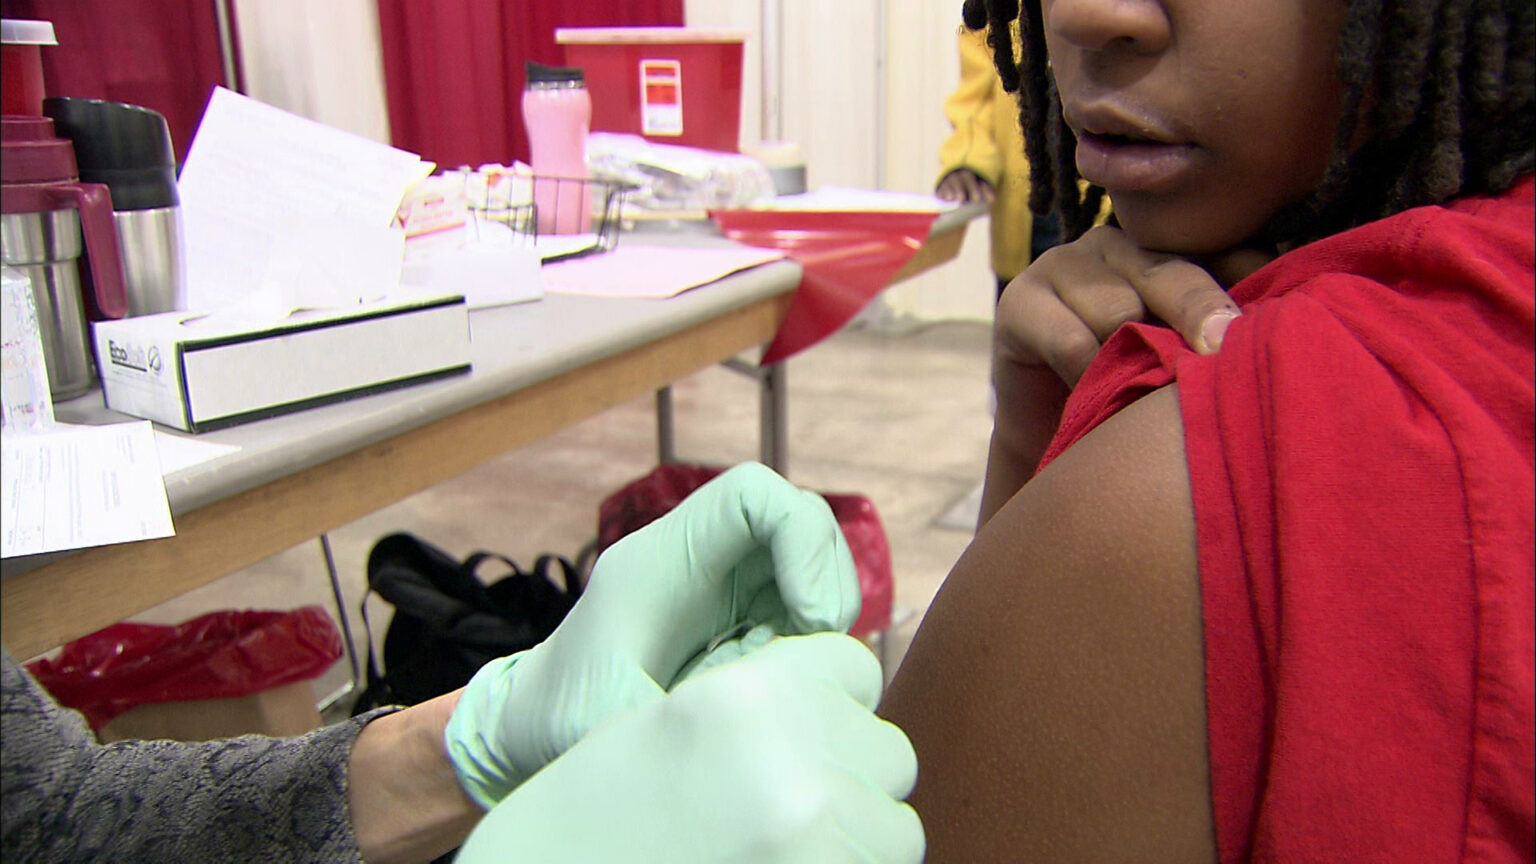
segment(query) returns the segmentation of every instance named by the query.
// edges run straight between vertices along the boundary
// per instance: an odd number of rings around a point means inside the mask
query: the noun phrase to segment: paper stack
[[[218,87],[212,95],[178,180],[187,248],[187,310],[95,324],[97,363],[108,408],[190,431],[203,431],[469,370],[468,309],[462,295],[402,290],[404,235],[393,219],[407,189],[434,169],[417,156],[289,113]]]

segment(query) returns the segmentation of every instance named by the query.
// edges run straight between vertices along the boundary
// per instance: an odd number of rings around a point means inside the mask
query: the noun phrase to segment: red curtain
[[[184,158],[213,87],[225,81],[215,13],[211,0],[100,0],[2,0],[0,14],[7,18],[47,20],[53,24],[58,44],[41,49],[46,95],[104,99],[147,107],[165,115],[178,161]]]
[[[682,26],[684,0],[437,0],[428,4],[414,0],[378,0],[387,98],[393,144],[446,168],[529,159],[528,145],[519,110],[526,60],[559,66],[564,54],[553,38],[556,27]]]

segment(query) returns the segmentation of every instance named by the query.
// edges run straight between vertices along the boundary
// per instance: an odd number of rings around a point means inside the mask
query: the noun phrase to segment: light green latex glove
[[[801,490],[761,464],[747,463],[727,471],[695,491],[669,513],[612,546],[598,559],[585,593],[554,633],[537,647],[483,666],[466,688],[444,734],[448,750],[467,794],[487,809],[568,748],[608,714],[654,701],[681,679],[684,668],[704,668],[751,651],[775,636],[846,630],[857,617],[860,601],[857,575],[846,542],[826,502],[817,494]],[[716,647],[713,643],[723,635],[737,636]]]
[[[842,634],[781,638],[741,660],[690,678],[664,699],[610,719],[490,811],[459,852],[458,864],[627,862],[633,864],[750,864],[857,862],[861,864],[918,864],[926,847],[920,819],[903,800],[915,784],[917,761],[908,739],[897,727],[872,715],[882,683],[879,665],[865,646]]]

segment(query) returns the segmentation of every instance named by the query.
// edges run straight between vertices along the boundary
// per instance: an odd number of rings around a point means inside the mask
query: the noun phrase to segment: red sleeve
[[[1222,861],[1530,861],[1533,842],[1532,537],[1536,534],[1533,415],[1532,213],[1529,181],[1506,200],[1411,212],[1283,257],[1235,295],[1246,307],[1216,357],[1197,357],[1166,331],[1133,326],[1116,335],[1070,402],[1052,455],[1147,389],[1178,381],[1199,541],[1214,816]]]
[[[1247,312],[1216,358],[1186,358],[1178,367],[1200,550],[1213,791],[1222,861],[1528,860],[1532,842],[1532,386],[1530,230],[1490,239],[1485,226],[1452,214],[1402,223],[1388,236],[1354,238],[1376,244],[1365,275],[1329,274]]]

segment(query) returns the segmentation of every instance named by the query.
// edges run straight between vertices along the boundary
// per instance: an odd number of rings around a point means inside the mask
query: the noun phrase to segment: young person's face
[[[1331,150],[1341,92],[1335,70],[1343,4],[1337,0],[1041,0],[1046,39],[1065,117],[1079,139],[1076,160],[1082,177],[1109,190],[1121,226],[1143,247],[1191,255],[1224,251],[1252,237],[1278,210],[1303,198],[1320,179]]]

